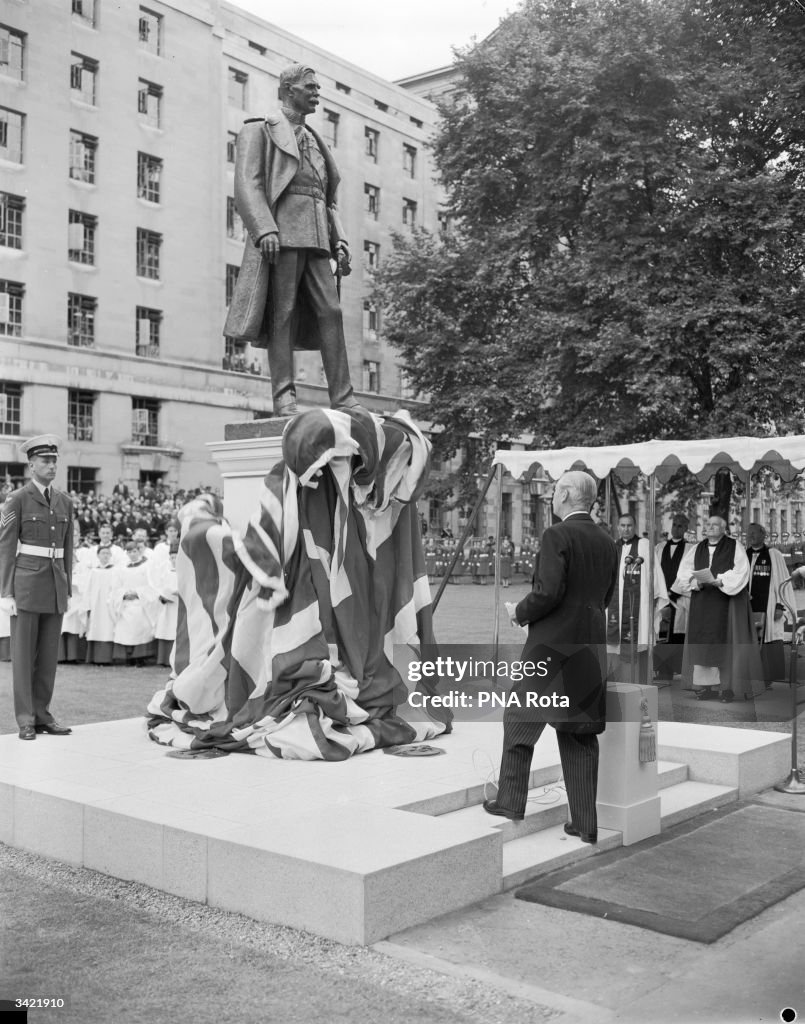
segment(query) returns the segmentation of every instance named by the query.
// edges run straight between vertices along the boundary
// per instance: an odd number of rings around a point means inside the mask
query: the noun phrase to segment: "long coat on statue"
[[[299,170],[300,156],[293,127],[283,112],[275,112],[265,118],[247,121],[238,135],[235,182],[235,202],[249,236],[224,327],[224,335],[238,340],[247,341],[257,347],[267,348],[270,341],[266,328],[265,315],[269,292],[270,263],[262,257],[257,241],[265,235],[278,230],[274,214],[279,200]],[[330,245],[333,250],[337,241],[346,238],[335,207],[336,195],[340,176],[333,157],[320,135],[306,125],[313,135],[325,161],[327,172],[326,202],[330,227]],[[300,294],[295,347],[313,350],[321,348],[315,319],[306,310],[304,294]]]

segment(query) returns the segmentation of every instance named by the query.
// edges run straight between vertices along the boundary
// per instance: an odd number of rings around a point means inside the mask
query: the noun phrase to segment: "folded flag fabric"
[[[424,740],[451,730],[451,711],[436,709],[432,720],[411,723],[404,716],[410,686],[399,666],[407,661],[406,653],[434,645],[431,602],[416,504],[428,476],[430,445],[405,411],[381,418],[359,408],[352,410],[312,410],[291,419],[283,435],[283,460],[266,475],[258,506],[241,536],[226,523],[219,498],[203,494],[180,510],[181,538],[177,559],[178,622],[170,682],[148,704],[150,738],[181,749],[219,748],[284,758],[339,760],[369,749]]]

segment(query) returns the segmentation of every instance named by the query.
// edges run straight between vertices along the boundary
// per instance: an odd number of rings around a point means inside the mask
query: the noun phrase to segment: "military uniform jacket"
[[[224,327],[225,336],[248,341],[255,347],[268,347],[269,341],[264,320],[266,304],[268,300],[270,265],[262,256],[258,246],[260,238],[271,232],[281,232],[275,217],[278,204],[298,174],[300,166],[300,155],[292,124],[281,111],[264,118],[247,121],[238,135],[235,174],[235,202],[249,236]],[[340,175],[332,155],[321,136],[307,124],[327,168],[325,202],[328,213],[331,251],[345,237],[335,204]],[[314,350],[320,347],[317,322],[306,316],[302,310],[303,323],[297,324],[295,347]]]
[[[51,486],[51,503],[49,507],[43,495],[32,481],[10,495],[0,511],[0,597],[13,597],[19,610],[42,613],[65,613],[71,591],[73,551],[72,503],[66,495]],[[41,552],[32,553],[31,548],[39,548]],[[54,558],[53,551],[63,552]]]

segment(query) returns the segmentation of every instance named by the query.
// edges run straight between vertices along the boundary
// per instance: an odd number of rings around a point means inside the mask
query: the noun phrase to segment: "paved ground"
[[[244,1020],[306,1024],[359,1021],[529,1024],[536,1021],[717,1022],[777,1021],[786,1006],[805,1014],[801,944],[805,890],[774,906],[710,946],[500,896],[397,935],[371,949],[350,949],[289,929],[266,926],[84,870],[66,867],[0,845],[0,997],[66,993],[70,1009],[31,1013],[30,1020],[135,1024],[186,1019],[237,1024]],[[62,720],[74,724],[140,715],[147,699],[165,680],[165,669],[95,669],[64,665],[60,670],[54,710]],[[494,588],[470,585],[448,587],[436,615],[437,636],[444,642],[485,643],[492,639]],[[0,664],[0,733],[16,730],[11,709],[9,665]],[[719,712],[682,697],[673,703],[694,721]],[[500,642],[520,643],[523,635],[500,616]],[[805,798],[771,795],[777,805],[801,808]],[[520,584],[501,595],[516,601],[527,589]],[[772,722],[742,723],[745,728],[771,728]],[[69,742],[44,737],[36,742]]]

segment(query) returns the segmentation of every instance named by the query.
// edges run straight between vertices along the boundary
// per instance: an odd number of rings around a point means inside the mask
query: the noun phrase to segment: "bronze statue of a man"
[[[238,135],[235,172],[235,203],[249,235],[223,334],[267,349],[275,414],[290,415],[296,412],[293,359],[294,348],[320,350],[327,380],[331,408],[357,406],[350,379],[341,310],[330,258],[338,259],[340,267],[348,267],[349,252],[335,203],[340,174],[322,137],[304,122],[318,105],[320,87],[313,69],[299,64],[288,67],[280,74],[279,93],[283,108],[267,117],[247,120]]]

